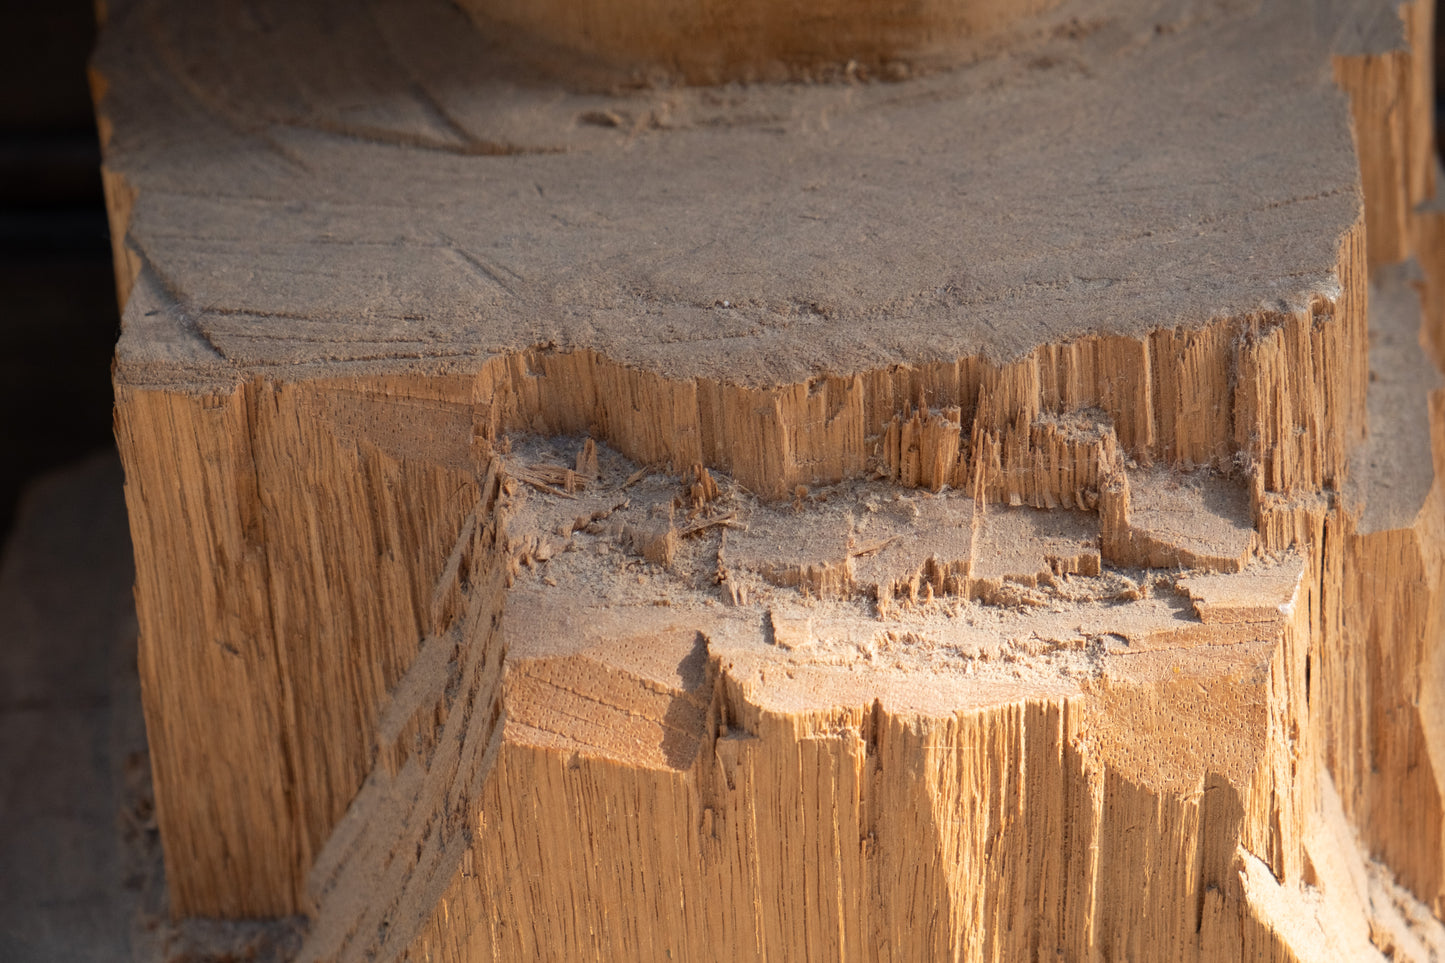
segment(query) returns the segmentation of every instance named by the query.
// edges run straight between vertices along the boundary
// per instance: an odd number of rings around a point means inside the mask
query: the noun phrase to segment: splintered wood
[[[171,906],[179,916],[308,916],[303,960],[1424,960],[1445,957],[1445,380],[1445,207],[1435,199],[1428,1],[1155,6],[1147,1],[925,4],[849,63],[793,21],[764,24],[771,45],[675,52],[704,4],[596,3],[574,23],[560,2],[139,0],[111,5],[94,67],[124,322],[116,363],[117,423],[136,558],[141,675]],[[515,53],[498,23],[600,59],[576,82]],[[665,78],[810,77],[813,83],[678,87]],[[717,17],[723,33],[777,10],[750,2]],[[616,83],[614,58],[664,72]]]

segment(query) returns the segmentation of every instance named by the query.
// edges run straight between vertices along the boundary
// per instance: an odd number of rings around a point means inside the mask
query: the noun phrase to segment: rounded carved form
[[[695,84],[881,70],[889,77],[906,76],[912,64],[945,61],[967,41],[1055,5],[1054,0],[682,0],[463,0],[462,5],[484,27],[510,27],[545,44],[599,65],[670,74]]]

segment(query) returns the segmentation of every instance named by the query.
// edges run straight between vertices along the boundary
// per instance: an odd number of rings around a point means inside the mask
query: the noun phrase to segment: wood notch
[[[124,321],[115,363],[116,421],[135,551],[140,672],[171,911],[230,920],[298,916],[304,961],[751,960],[1427,960],[1445,957],[1445,475],[1445,208],[1435,196],[1430,2],[1288,0],[1262,5],[1116,0],[760,3],[139,0],[110,3],[94,65]]]

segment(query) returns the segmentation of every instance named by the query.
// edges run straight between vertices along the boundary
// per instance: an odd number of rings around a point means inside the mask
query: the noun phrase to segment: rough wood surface
[[[98,57],[110,171],[148,302],[120,347],[127,383],[233,384],[239,369],[291,379],[318,364],[329,370],[397,371],[410,359],[471,370],[490,354],[587,352],[664,381],[652,393],[709,387],[769,388],[975,358],[1001,364],[1085,336],[1131,338],[1227,318],[1294,312],[1335,296],[1340,239],[1359,218],[1359,180],[1345,99],[1331,77],[1333,35],[1359,29],[1304,8],[1240,17],[1205,2],[1172,12],[1123,3],[1059,10],[975,66],[910,82],[655,89],[617,95],[575,94],[515,79],[523,68],[489,57],[462,16],[443,3],[368,4],[366,16],[328,17],[291,6],[141,3],[116,10]]]
[[[116,360],[117,419],[136,554],[142,679],[173,907],[187,915],[309,914],[304,959],[1359,959],[1445,952],[1445,716],[1441,715],[1442,486],[1445,227],[1435,194],[1428,75],[1431,4],[1066,3],[998,29],[967,65],[896,81],[574,92],[525,63],[443,2],[293,5],[139,1],[112,8],[95,68],[126,321]]]

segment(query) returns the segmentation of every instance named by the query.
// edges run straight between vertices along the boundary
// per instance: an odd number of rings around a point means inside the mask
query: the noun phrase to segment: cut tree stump
[[[94,69],[124,322],[115,368],[117,422],[136,557],[141,676],[172,909],[178,916],[309,916],[303,960],[1356,960],[1445,954],[1445,490],[1438,481],[1445,458],[1445,210],[1435,204],[1428,0],[1249,4],[1117,0],[932,5],[855,58],[813,20],[768,22],[756,49],[735,38],[678,52],[711,4],[578,3],[616,35],[576,28],[569,5],[429,0],[135,0],[111,3]],[[862,18],[868,5],[809,0],[816,17]],[[692,86],[674,82],[743,77],[790,82]],[[751,25],[747,4],[719,31]]]

